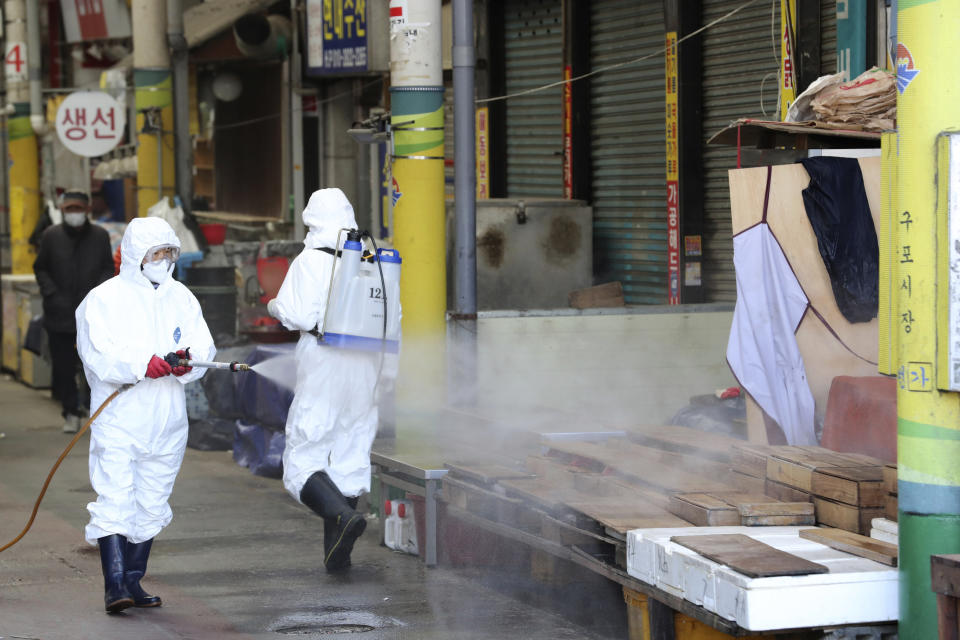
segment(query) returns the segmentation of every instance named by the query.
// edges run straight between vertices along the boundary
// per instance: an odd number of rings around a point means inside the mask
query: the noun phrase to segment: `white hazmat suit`
[[[121,534],[134,544],[150,540],[173,519],[168,501],[185,451],[188,429],[183,385],[203,377],[205,369],[197,367],[181,376],[167,375],[156,379],[144,377],[150,358],[189,347],[193,358],[210,361],[215,357],[214,343],[196,298],[183,284],[169,277],[156,287],[142,272],[141,263],[148,250],[159,245],[181,246],[170,224],[158,218],[136,218],[129,223],[121,242],[122,262],[119,275],[91,290],[76,311],[78,350],[91,391],[91,408],[99,407],[120,385],[136,384],[113,399],[91,426],[89,476],[98,498],[87,506],[91,518],[84,535],[91,545],[104,535]]]
[[[270,304],[270,312],[290,329],[303,331],[295,351],[297,371],[295,392],[286,423],[286,441],[283,457],[285,489],[299,502],[304,485],[314,472],[324,471],[345,497],[354,497],[370,490],[370,450],[378,427],[378,411],[374,394],[383,354],[350,350],[318,344],[317,337],[307,332],[315,329],[324,317],[332,270],[337,259],[319,248],[336,248],[340,229],[357,227],[352,206],[340,189],[330,188],[314,191],[303,213],[303,221],[310,229],[304,240],[305,249],[293,261],[276,298]]]

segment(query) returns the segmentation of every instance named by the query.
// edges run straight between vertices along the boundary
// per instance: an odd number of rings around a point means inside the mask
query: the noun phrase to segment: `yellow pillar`
[[[33,265],[36,255],[34,247],[29,243],[29,238],[35,228],[40,216],[39,165],[37,142],[29,117],[29,103],[17,103],[17,113],[9,119],[7,128],[9,157],[8,173],[10,204],[11,272],[15,274],[33,274]]]

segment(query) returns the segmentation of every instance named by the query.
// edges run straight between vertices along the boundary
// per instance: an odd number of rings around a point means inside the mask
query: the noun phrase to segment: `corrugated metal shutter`
[[[736,300],[736,288],[731,231],[731,218],[727,170],[736,167],[736,147],[723,145],[707,145],[705,141],[739,117],[777,119],[777,74],[779,63],[779,2],[762,2],[743,9],[730,18],[705,31],[703,42],[703,79],[704,191],[703,283],[706,302],[730,302]],[[742,4],[737,0],[703,0],[702,23],[708,24]],[[771,29],[771,15],[775,23]]]
[[[603,279],[620,280],[628,304],[664,304],[667,297],[667,246],[665,144],[665,72],[663,55],[656,55],[639,63],[596,75],[591,80],[591,127],[592,185],[594,216],[594,251],[598,261],[598,275]],[[599,0],[591,4],[591,66],[593,70],[640,57],[663,48],[665,38],[662,0]]]
[[[836,0],[821,0],[820,4],[821,38],[821,56],[820,75],[833,74],[837,72],[837,32],[836,28],[837,20],[837,11]]]
[[[507,197],[563,197],[562,167],[562,87],[557,87],[506,101]],[[562,9],[560,0],[510,0],[505,7],[505,41],[506,93],[511,94],[562,80]]]

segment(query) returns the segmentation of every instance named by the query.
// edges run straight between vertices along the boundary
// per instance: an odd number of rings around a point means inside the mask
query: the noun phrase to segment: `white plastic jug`
[[[384,543],[388,548],[412,554],[418,554],[418,549],[415,520],[412,502],[407,500],[389,500],[385,502],[384,513],[386,517],[384,521]]]

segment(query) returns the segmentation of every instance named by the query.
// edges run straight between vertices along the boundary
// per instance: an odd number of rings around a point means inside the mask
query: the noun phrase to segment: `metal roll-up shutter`
[[[562,156],[562,87],[558,87],[510,99],[506,103],[506,177],[507,197],[563,197]],[[508,95],[562,80],[562,8],[560,0],[511,0],[506,3],[504,20],[506,89]]]
[[[820,5],[821,38],[820,45],[821,49],[820,53],[821,59],[820,74],[825,75],[837,73],[837,4],[836,0],[821,0]]]
[[[742,117],[776,120],[780,44],[777,34],[780,28],[779,3],[761,2],[742,9],[726,20],[706,30],[703,35],[704,224],[702,277],[705,299],[709,302],[733,302],[736,298],[736,284],[733,260],[730,202],[727,171],[736,167],[736,147],[726,145],[707,145],[706,141],[733,121]],[[741,3],[737,0],[703,0],[702,24],[706,25],[735,9]],[[771,15],[774,22],[771,30]]]
[[[647,60],[593,76],[591,80],[591,146],[594,246],[599,279],[621,281],[627,304],[665,304],[667,299],[667,248],[665,118],[665,72],[663,55],[654,55]],[[666,39],[662,0],[599,0],[591,4],[591,70],[638,58],[663,48]]]

